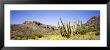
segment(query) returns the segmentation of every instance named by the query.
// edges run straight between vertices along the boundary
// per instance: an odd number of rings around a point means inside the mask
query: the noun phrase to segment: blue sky
[[[11,20],[11,24],[19,24],[23,23],[23,22],[28,20],[29,21],[38,21],[44,24],[49,25],[57,26],[58,22],[60,22],[60,19],[61,17],[64,22],[70,21],[71,25],[72,24],[75,22],[73,21],[80,20],[84,23],[88,21],[86,20],[89,20],[91,17],[96,16],[100,16],[100,11],[98,10],[11,10],[10,14]]]

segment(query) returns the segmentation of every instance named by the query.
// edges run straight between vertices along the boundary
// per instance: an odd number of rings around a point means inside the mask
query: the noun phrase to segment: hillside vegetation
[[[37,21],[26,21],[21,24],[11,24],[11,40],[99,40],[100,38],[100,17],[93,16],[93,17],[89,19],[86,23],[82,24],[82,21],[78,21],[74,22],[75,23],[71,26],[70,27],[70,22],[65,23],[65,21],[64,23],[60,17],[59,21],[60,20],[58,23],[58,27],[53,26],[44,24]]]

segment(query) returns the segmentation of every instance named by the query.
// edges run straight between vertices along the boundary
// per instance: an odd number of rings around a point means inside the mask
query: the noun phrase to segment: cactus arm
[[[62,21],[60,17],[60,20],[63,26],[64,30],[65,33],[67,33],[66,28],[64,26],[65,26]]]
[[[71,30],[70,21],[69,24],[69,33],[71,36]]]

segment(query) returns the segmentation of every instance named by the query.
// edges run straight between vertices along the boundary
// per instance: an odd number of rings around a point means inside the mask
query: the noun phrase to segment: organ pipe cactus
[[[67,37],[68,39],[71,35],[71,32],[70,21],[68,25],[68,22],[67,24],[62,22],[62,21],[61,17],[60,19],[62,26],[59,26],[60,31],[60,32],[62,36],[63,37]],[[59,23],[57,24],[59,25]]]
[[[70,26],[70,22],[68,23],[63,23],[62,19],[60,17],[60,19],[62,26],[59,25],[59,21],[58,24],[61,36],[63,37],[67,37],[68,39],[73,33],[73,35],[76,34],[81,34],[83,32],[82,21],[80,22],[81,21],[76,21],[73,26]]]

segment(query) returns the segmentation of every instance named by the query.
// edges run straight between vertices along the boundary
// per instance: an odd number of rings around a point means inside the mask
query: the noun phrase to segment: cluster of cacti
[[[79,22],[80,21],[76,21],[72,27],[72,33],[75,34],[79,34],[80,29],[81,25]]]
[[[82,25],[82,21],[76,21],[72,27],[72,30],[73,34],[81,34],[86,33],[86,31],[85,28],[86,30],[85,26]]]
[[[60,17],[60,19],[62,26],[59,26],[60,32],[60,35],[61,33],[62,37],[66,37],[68,38],[72,35],[71,34],[75,35],[73,34],[81,34],[85,33],[85,27],[82,26],[82,21],[76,21],[73,26],[70,26],[70,22],[68,23],[63,23],[63,21],[61,19]],[[59,21],[58,24],[59,25]]]
[[[60,31],[60,32],[62,36],[63,37],[67,37],[68,39],[71,35],[71,29],[70,22],[68,23],[67,24],[62,22],[61,18],[60,17],[61,24],[64,26],[59,26]],[[59,25],[59,21],[58,24]]]

